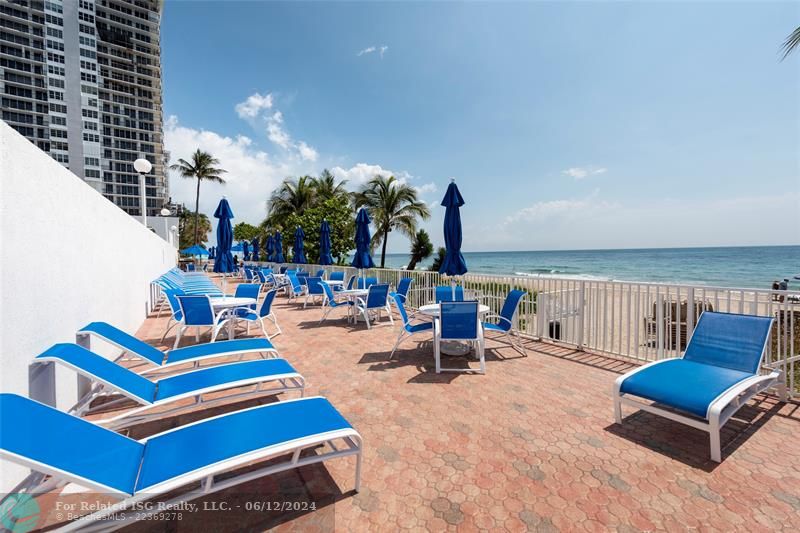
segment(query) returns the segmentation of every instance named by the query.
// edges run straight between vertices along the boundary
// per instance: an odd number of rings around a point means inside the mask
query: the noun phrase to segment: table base
[[[441,343],[441,353],[445,355],[452,356],[464,356],[469,354],[472,350],[472,348],[469,344],[455,341],[446,341]]]

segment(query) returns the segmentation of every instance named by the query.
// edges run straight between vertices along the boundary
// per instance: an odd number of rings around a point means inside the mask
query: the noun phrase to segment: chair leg
[[[173,319],[171,316],[170,318],[167,325],[168,326],[165,330],[163,336],[162,334],[161,342],[163,342],[167,334],[172,328],[173,327],[179,323],[177,322],[176,321],[173,325]]]
[[[721,462],[721,452],[720,431],[719,418],[712,416],[709,422],[710,444],[710,453],[712,461],[719,463]]]
[[[177,330],[175,339],[173,347],[173,349],[177,348],[179,345],[184,328],[184,326],[180,326]]]
[[[262,318],[260,321],[260,325],[265,338],[269,340],[270,337],[267,332],[265,326],[264,322],[265,318]]]
[[[482,336],[477,342],[477,348],[480,361],[480,374],[486,374],[485,367],[485,344],[484,339]]]
[[[273,313],[270,313],[267,318],[268,318],[272,321],[276,328],[277,332],[275,335],[281,334],[282,332],[281,328],[280,328],[278,323],[277,318]]]
[[[404,332],[401,332],[392,350],[389,359],[391,361],[396,350],[404,339]]]
[[[394,322],[393,321],[392,312],[388,305],[385,309],[386,309],[387,315],[389,319],[391,325],[393,326]]]

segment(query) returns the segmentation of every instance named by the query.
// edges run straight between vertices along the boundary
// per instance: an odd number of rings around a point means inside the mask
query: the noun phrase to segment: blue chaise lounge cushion
[[[642,397],[689,413],[707,420],[709,406],[715,399],[742,380],[752,377],[752,373],[717,366],[713,366],[684,359],[675,359],[662,362],[635,373],[623,381],[620,389],[622,393]]]

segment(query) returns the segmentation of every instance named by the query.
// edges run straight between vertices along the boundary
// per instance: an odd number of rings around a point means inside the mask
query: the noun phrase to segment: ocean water
[[[470,272],[505,275],[573,277],[591,279],[675,283],[750,288],[770,288],[773,280],[790,279],[790,289],[800,289],[800,281],[791,279],[800,274],[800,246],[764,246],[760,247],[728,247],[555,251],[467,252],[463,253]],[[399,268],[407,265],[408,254],[387,254],[386,267]],[[428,268],[433,259],[428,259],[416,268]]]

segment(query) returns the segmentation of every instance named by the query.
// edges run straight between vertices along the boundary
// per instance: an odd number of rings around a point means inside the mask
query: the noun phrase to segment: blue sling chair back
[[[306,285],[302,284],[300,280],[295,272],[287,272],[287,277],[289,280],[289,298],[296,298],[306,293]]]
[[[334,281],[343,281],[344,279],[344,274],[346,274],[342,271],[334,271],[329,274],[329,280]]]
[[[407,301],[407,296],[411,285],[413,281],[413,278],[406,277],[399,280],[395,293],[398,296],[405,302]]]
[[[434,352],[436,373],[446,372],[474,372],[469,368],[444,368],[441,364],[441,347],[442,341],[455,341],[468,342],[475,345],[480,362],[479,374],[485,374],[485,355],[483,331],[478,317],[479,305],[478,301],[470,301],[448,302],[440,302],[440,313],[434,327]]]
[[[161,506],[153,505],[154,512],[170,509],[184,502],[258,478],[343,456],[356,455],[356,492],[360,487],[362,439],[342,415],[323,397],[296,399],[239,410],[168,430],[141,440],[135,440],[83,419],[15,394],[0,394],[0,458],[31,469],[32,473],[15,489],[35,497],[66,483],[73,482],[92,491],[112,495],[117,502],[89,512],[80,521],[60,523],[64,529],[121,526],[150,515],[150,511],[142,511],[144,501],[163,501]],[[108,516],[121,521],[113,523],[100,521]],[[15,513],[13,506],[3,510],[13,517]]]
[[[463,286],[457,285],[454,291],[452,286],[435,286],[435,302],[437,303],[457,301],[464,301],[464,295]],[[455,298],[452,296],[455,291]]]
[[[221,330],[231,318],[229,313],[230,309],[223,309],[215,315],[210,300],[208,296],[196,296],[181,295],[177,296],[183,316],[183,319],[178,328],[173,348],[177,348],[179,344],[184,331],[190,327],[194,327],[196,332],[196,343],[200,341],[200,328],[207,327],[211,329],[211,343],[215,342],[216,338]]]
[[[618,378],[614,386],[614,410],[617,423],[622,423],[622,404],[627,405],[665,417],[710,433],[710,453],[712,461],[721,462],[720,429],[747,401],[755,395],[777,385],[783,396],[785,384],[780,372],[772,370],[762,373],[761,368],[768,341],[773,319],[766,317],[722,313],[706,311],[701,315],[683,356],[649,363]]]
[[[327,285],[323,282],[321,277],[308,277],[307,280],[306,295],[304,304],[304,308],[306,307],[310,298],[314,298],[318,300],[320,304],[323,302],[325,295],[323,285]]]
[[[494,332],[504,334],[506,338],[515,349],[523,355],[527,357],[527,353],[523,345],[518,331],[514,331],[514,318],[520,303],[526,292],[522,290],[515,289],[509,292],[499,315],[491,314],[485,317],[488,320],[481,322],[485,333]]]
[[[409,337],[418,333],[433,332],[433,322],[427,321],[414,324],[412,321],[416,316],[409,316],[405,307],[405,298],[397,293],[390,293],[390,298],[394,303],[403,322],[403,327],[391,352],[389,359],[391,360],[396,350],[402,341]]]

